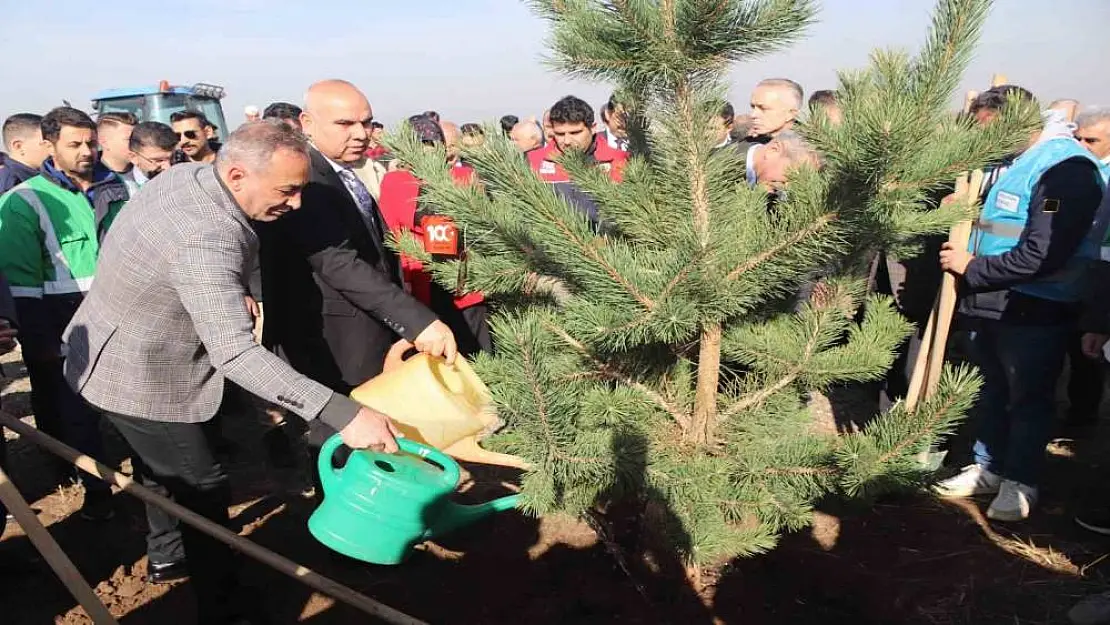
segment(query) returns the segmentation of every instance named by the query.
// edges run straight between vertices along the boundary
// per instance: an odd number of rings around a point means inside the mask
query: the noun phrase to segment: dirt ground
[[[516,513],[505,513],[418,549],[407,563],[393,567],[370,566],[329,552],[309,535],[305,523],[313,507],[302,495],[308,482],[303,469],[276,470],[267,466],[260,443],[261,419],[245,415],[226,424],[226,434],[239,445],[229,463],[235,495],[233,526],[254,541],[410,615],[434,624],[696,624],[1009,625],[1066,623],[1065,613],[1078,598],[1105,589],[1110,542],[1075,527],[1071,516],[1084,506],[1106,502],[1110,424],[1085,431],[1065,431],[1053,445],[1041,506],[1029,522],[1007,525],[988,523],[981,513],[988,502],[945,503],[924,495],[906,495],[868,508],[823,504],[814,530],[786,536],[774,552],[703,575],[708,585],[696,592],[667,571],[674,567],[627,558],[623,567],[587,523],[567,518],[532,519]],[[56,486],[45,453],[8,432],[13,478],[108,608],[126,625],[171,625],[194,622],[190,584],[145,586],[144,515],[138,500],[118,493],[119,517],[105,524],[85,523],[75,514],[82,497],[80,485]],[[14,523],[9,523],[0,544],[0,624],[91,623]],[[374,620],[260,564],[248,562],[241,576],[272,623],[363,624]],[[29,418],[28,385],[18,357],[4,357],[4,409]],[[471,499],[508,491],[498,484],[510,476],[476,470]],[[127,451],[117,437],[108,432],[110,462],[124,463]],[[846,409],[834,399],[815,406],[826,418]]]

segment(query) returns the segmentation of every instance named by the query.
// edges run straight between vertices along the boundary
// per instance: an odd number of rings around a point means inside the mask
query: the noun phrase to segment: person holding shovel
[[[1097,256],[1106,229],[1105,210],[1098,211],[1105,185],[1099,173],[1097,160],[1070,135],[1044,135],[1038,131],[1027,148],[990,188],[966,250],[945,242],[940,253],[940,267],[958,277],[960,293],[959,313],[970,331],[969,355],[982,374],[983,386],[973,413],[977,427],[973,464],[934,487],[941,496],[960,497],[995,494],[986,515],[993,520],[1014,521],[1026,519],[1035,505],[1045,447],[1050,438],[1054,412],[1054,392],[1078,312],[1088,266]]]

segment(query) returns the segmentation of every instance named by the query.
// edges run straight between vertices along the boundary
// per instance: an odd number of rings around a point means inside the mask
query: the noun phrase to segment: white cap
[[[256,115],[260,114],[260,110],[258,106],[253,105],[249,105],[245,107],[244,111],[246,115]]]

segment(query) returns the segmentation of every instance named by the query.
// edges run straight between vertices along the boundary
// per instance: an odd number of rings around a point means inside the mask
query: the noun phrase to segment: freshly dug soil
[[[1079,433],[1054,445],[1040,509],[1028,523],[992,527],[981,517],[987,501],[951,505],[921,494],[883,501],[868,509],[824,504],[813,530],[786,536],[774,552],[703,573],[704,588],[691,589],[677,563],[625,551],[615,556],[587,523],[564,517],[537,519],[506,512],[417,549],[406,563],[391,568],[364,564],[330,552],[311,537],[305,526],[313,504],[301,494],[309,483],[304,469],[276,470],[267,464],[261,445],[262,419],[249,411],[223,423],[225,433],[237,446],[228,463],[235,494],[233,526],[254,541],[428,623],[489,625],[714,623],[741,625],[822,623],[832,625],[1060,623],[1069,607],[1083,595],[1103,590],[1107,541],[1076,528],[1070,518],[1083,502],[1106,502],[1104,462],[1110,442],[1105,426]],[[168,625],[195,623],[189,582],[158,586],[145,585],[145,521],[139,501],[117,494],[119,515],[108,523],[86,523],[75,514],[83,497],[81,485],[59,487],[47,454],[8,432],[13,478],[108,608],[126,625]],[[9,523],[0,543],[0,624],[91,624],[14,523]],[[342,625],[373,622],[370,618],[260,564],[247,561],[241,574],[258,609],[278,624]],[[840,390],[813,405],[822,424],[848,423],[873,410],[869,389]],[[9,355],[3,368],[10,377],[2,394],[5,410],[29,417],[28,386],[19,361]],[[476,502],[511,491],[500,483],[514,475],[471,466],[474,482],[460,498]],[[129,468],[123,443],[106,428],[110,460]]]

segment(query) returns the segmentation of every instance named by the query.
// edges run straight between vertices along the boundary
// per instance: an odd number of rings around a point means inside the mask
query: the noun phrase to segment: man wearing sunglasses
[[[128,188],[129,193],[132,197],[141,186],[171,166],[173,162],[174,152],[178,144],[178,137],[171,127],[159,122],[143,122],[134,127],[129,140],[130,161],[133,166],[129,171],[121,176]]]
[[[193,111],[181,111],[171,115],[172,130],[178,135],[178,148],[184,158],[178,159],[182,162],[190,162],[213,163],[216,157],[216,151],[212,149],[205,131],[205,127],[208,123],[203,114]]]

